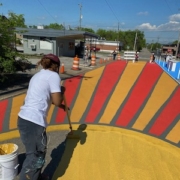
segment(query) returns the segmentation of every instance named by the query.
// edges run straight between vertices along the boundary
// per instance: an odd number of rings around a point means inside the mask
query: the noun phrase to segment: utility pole
[[[175,57],[177,58],[179,48],[180,44],[180,32],[179,30],[179,35],[178,39],[176,52]],[[180,7],[178,10],[180,11]]]
[[[177,44],[177,47],[175,57],[177,58],[179,48],[180,42],[180,33],[179,31],[179,36]]]
[[[151,48],[151,52],[152,50],[154,41],[152,39]]]
[[[78,4],[80,8],[80,12],[79,25],[79,30],[81,30],[81,26],[82,16],[82,5],[80,4]]]
[[[135,41],[134,42],[134,46],[133,50],[135,51],[136,47],[137,36],[137,32],[136,31]]]
[[[119,21],[118,24],[118,36],[117,43],[118,53],[119,51],[119,43],[120,45],[119,38]]]
[[[64,33],[65,36],[65,29],[66,31],[65,24],[64,22],[63,25],[64,29],[63,27]]]

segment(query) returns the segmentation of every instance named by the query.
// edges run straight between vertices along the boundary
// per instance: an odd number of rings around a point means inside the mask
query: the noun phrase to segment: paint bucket
[[[18,165],[19,167],[18,160],[18,146],[16,144],[10,143],[6,143],[8,144],[0,144],[0,180],[12,180],[17,176],[18,170]]]

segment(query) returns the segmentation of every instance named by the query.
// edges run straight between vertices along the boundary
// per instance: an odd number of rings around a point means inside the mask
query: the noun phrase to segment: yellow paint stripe
[[[154,115],[157,111],[158,110],[159,110],[162,105],[169,97],[170,96],[177,85],[177,83],[173,80],[165,73],[163,73],[158,82],[155,88],[154,89],[152,94],[144,108],[142,112],[133,126],[134,129],[143,130],[150,121]]]
[[[18,114],[20,110],[20,107],[23,105],[26,94],[22,94],[22,95],[17,96],[12,99],[12,105],[10,115],[9,129],[13,129],[17,128],[17,124]]]
[[[56,106],[52,105],[51,106],[48,113],[47,120],[48,125],[49,124],[51,120],[52,115],[55,107]]]
[[[137,79],[142,70],[145,65],[145,62],[140,62],[142,63],[137,62],[139,63],[128,63],[128,64],[114,91],[111,97],[103,114],[99,122],[102,123],[106,123],[106,124],[110,123],[115,114],[122,103],[126,97],[132,87]]]
[[[0,136],[0,141],[4,141],[16,138],[19,138],[20,136],[19,131],[17,130],[13,130],[15,131],[11,131],[6,133],[1,133]]]
[[[177,123],[169,133],[166,137],[166,139],[170,141],[175,143],[179,143],[180,141],[180,119]]]
[[[75,103],[73,108],[71,112],[71,121],[74,122],[79,122],[83,114],[86,109],[89,102],[99,80],[104,69],[104,65],[103,67],[96,69],[92,71],[86,73],[84,76],[88,78],[83,78],[81,86],[79,91],[78,96]]]

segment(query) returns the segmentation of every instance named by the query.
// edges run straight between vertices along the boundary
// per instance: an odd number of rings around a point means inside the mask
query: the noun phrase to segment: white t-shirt
[[[47,125],[47,120],[46,120],[49,109],[52,102],[51,101],[51,93],[60,92],[61,92],[60,84],[61,80],[58,74],[55,72],[48,70],[42,69],[42,70],[33,76],[30,81],[29,86],[25,100],[24,104],[20,109],[18,116],[24,119],[32,122],[41,126],[46,127]]]

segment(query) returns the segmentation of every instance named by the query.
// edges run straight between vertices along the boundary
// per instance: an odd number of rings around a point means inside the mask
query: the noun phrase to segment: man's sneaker
[[[45,159],[44,158],[40,156],[40,157],[37,158],[39,159],[33,160],[32,164],[27,167],[25,173],[30,173],[28,172],[34,171],[38,169],[41,169],[43,166],[45,162]]]
[[[39,180],[50,180],[49,176],[43,174],[42,173],[38,179]]]

